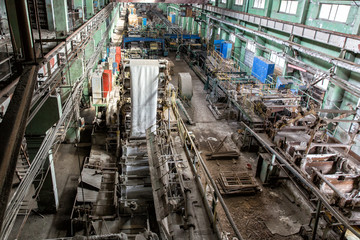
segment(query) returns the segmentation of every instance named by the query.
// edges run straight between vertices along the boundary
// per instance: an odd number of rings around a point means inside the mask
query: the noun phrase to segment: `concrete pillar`
[[[48,27],[50,31],[54,31],[55,29],[55,24],[54,9],[54,5],[53,1],[55,0],[45,0],[46,6],[46,10],[48,25]]]
[[[54,96],[50,96],[48,99],[40,109],[39,111],[28,125],[26,131],[25,136],[27,140],[28,151],[30,162],[33,160],[41,145],[45,135],[46,131],[54,125],[58,121],[61,116],[62,112],[61,99],[59,93]],[[41,184],[40,180],[47,172],[47,176],[46,176],[37,198],[39,212],[44,213],[54,213],[57,211],[59,204],[56,182],[54,165],[51,151],[49,154],[42,169],[41,170],[41,174],[35,179],[34,184],[36,189]]]
[[[329,84],[326,94],[326,96],[323,104],[323,108],[328,109],[333,109],[340,108],[342,103],[345,91],[344,89],[335,85]],[[349,79],[350,75],[351,75],[351,71],[338,67],[336,67],[335,72],[335,74],[339,77],[343,79]],[[350,61],[354,61],[356,56],[352,53],[347,53],[344,51],[340,54],[340,58],[344,58],[346,60]]]
[[[304,24],[305,24],[305,20],[306,21],[309,10],[309,8],[310,0],[305,0],[304,3],[304,5],[302,9],[300,18],[299,23]]]
[[[84,66],[85,68],[84,59],[84,54],[80,52],[78,59],[75,60],[70,68],[68,76],[69,93],[71,90],[73,85],[81,78],[84,73]],[[73,121],[70,126],[66,134],[66,141],[70,143],[75,143],[80,140],[80,130],[78,122],[79,116],[80,118],[80,113],[78,104],[74,104],[74,108],[73,110],[75,115],[74,116]]]
[[[68,21],[67,1],[68,0],[57,0],[53,2],[54,4],[55,27],[55,29],[57,38],[64,38],[66,37],[69,30]]]
[[[266,0],[265,11],[265,15],[266,17],[270,17],[271,15],[272,6],[273,0],[268,0],[267,2]]]
[[[86,19],[90,19],[93,15],[94,17],[94,9],[93,0],[86,0]]]

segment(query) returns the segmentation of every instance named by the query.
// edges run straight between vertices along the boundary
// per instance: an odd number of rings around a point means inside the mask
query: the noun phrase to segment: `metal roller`
[[[190,101],[193,95],[192,77],[191,77],[190,73],[186,72],[187,73],[179,73],[178,82],[178,86],[179,92],[181,97]]]

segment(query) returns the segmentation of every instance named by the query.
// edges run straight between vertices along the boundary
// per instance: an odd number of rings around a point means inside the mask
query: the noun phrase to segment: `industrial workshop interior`
[[[0,0],[0,240],[69,240],[213,240],[360,240],[360,0]]]

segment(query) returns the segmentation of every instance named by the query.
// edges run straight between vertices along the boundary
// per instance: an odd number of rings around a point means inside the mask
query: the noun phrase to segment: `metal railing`
[[[48,130],[38,152],[34,158],[30,167],[8,204],[5,214],[4,223],[1,230],[0,239],[6,239],[8,238],[23,200],[26,196],[31,185],[47,158],[54,144],[57,137],[57,134],[64,124],[72,119],[74,115],[74,106],[79,104],[82,96],[83,82],[97,62],[99,56],[102,51],[101,50],[104,45],[107,36],[116,17],[110,23],[106,31],[89,61],[86,67],[86,72],[73,84],[72,94],[70,94],[63,105],[63,111],[60,119],[55,126]]]
[[[227,222],[231,227],[235,236],[240,240],[243,238],[235,223],[227,206],[214,180],[193,140],[192,136],[188,130],[179,113],[176,103],[174,94],[171,101],[171,105],[176,119],[177,119],[177,123],[180,137],[186,148],[190,157],[190,152],[195,155],[193,158],[191,157],[188,159],[192,159],[191,165],[195,175],[196,175],[196,180],[200,187],[203,200],[206,205],[207,209],[206,209],[213,226],[217,231],[220,235],[225,232],[225,225],[218,217],[219,212],[222,210],[226,217]]]

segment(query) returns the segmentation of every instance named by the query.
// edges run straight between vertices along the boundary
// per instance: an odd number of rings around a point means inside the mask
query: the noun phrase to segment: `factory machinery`
[[[255,73],[256,67],[252,68],[253,73],[250,77],[232,62],[220,58],[218,53],[209,53],[204,63],[205,71],[200,70],[199,65],[194,68],[209,89],[208,100],[210,109],[218,119],[223,118],[232,118],[242,122],[238,133],[234,134],[234,140],[242,150],[257,151],[258,155],[256,176],[265,184],[276,185],[280,182],[284,182],[284,177],[291,180],[292,184],[298,185],[298,195],[309,201],[310,210],[317,213],[312,217],[309,225],[312,229],[305,228],[301,231],[304,235],[321,236],[327,239],[335,239],[352,233],[359,236],[357,229],[359,223],[359,157],[350,150],[359,131],[358,109],[350,106],[348,110],[342,109],[321,109],[323,93],[318,91],[312,94],[305,83],[293,77],[279,77],[276,82],[271,75],[266,74],[265,79]],[[340,142],[334,138],[335,131],[339,130],[339,123],[345,122],[351,125],[348,132],[344,132],[346,141]],[[204,79],[204,72],[208,73],[208,77]],[[321,223],[321,231],[316,231]]]
[[[276,78],[274,74],[274,64],[261,57],[255,57],[251,74],[227,57],[227,50],[223,51],[220,40],[214,40],[214,50],[210,50],[203,47],[194,52],[189,49],[184,49],[183,56],[208,89],[207,99],[209,103],[209,108],[217,119],[233,119],[240,122],[239,132],[233,134],[233,139],[242,151],[257,151],[258,155],[256,175],[264,185],[270,185],[274,186],[285,182],[296,187],[290,187],[302,201],[306,201],[311,212],[315,213],[311,218],[309,225],[302,228],[300,233],[313,239],[320,235],[323,239],[337,239],[354,235],[360,238],[360,234],[357,229],[360,224],[359,206],[359,166],[360,158],[350,150],[359,132],[359,108],[350,105],[348,109],[321,109],[324,96],[324,92],[310,84],[291,76],[281,77]],[[341,130],[344,141],[340,142],[334,136],[336,132]],[[349,130],[345,131],[341,129],[340,123],[346,123],[350,125]],[[312,83],[322,80],[313,79]],[[166,18],[162,20],[169,24]]]
[[[107,72],[109,57],[98,68],[93,74],[92,83],[93,102],[96,107],[96,115],[92,137],[92,146],[90,155],[85,161],[79,180],[78,189],[71,216],[72,228],[72,235],[106,237],[117,239],[221,239],[227,236],[224,226],[232,226],[233,234],[242,239],[229,212],[194,143],[194,137],[187,129],[177,109],[178,100],[174,89],[168,84],[171,79],[169,61],[165,59],[133,59],[126,53],[132,50],[124,47],[121,51],[121,71],[109,78]],[[221,220],[217,217],[220,210],[226,216]],[[108,79],[112,79],[112,88],[106,88]],[[112,46],[109,52],[116,52],[119,46]],[[105,73],[99,78],[99,72]]]

